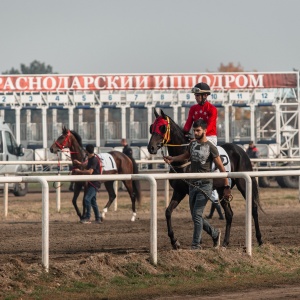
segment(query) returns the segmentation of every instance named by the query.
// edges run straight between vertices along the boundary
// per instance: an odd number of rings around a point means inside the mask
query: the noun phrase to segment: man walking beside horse
[[[221,160],[218,150],[214,144],[208,140],[206,136],[207,128],[207,123],[202,119],[198,119],[193,124],[193,128],[195,139],[189,145],[187,150],[183,154],[175,156],[165,156],[164,159],[166,163],[178,162],[190,159],[191,161],[191,172],[196,173],[207,173],[211,172],[212,163],[214,162],[217,168],[222,172],[226,172]],[[208,200],[210,198],[212,191],[212,179],[193,179],[189,188],[189,201],[190,209],[194,225],[194,229],[191,249],[194,250],[201,249],[200,243],[202,236],[202,229],[208,233],[212,238],[214,247],[219,247],[220,243],[221,232],[210,225],[208,221],[203,216],[204,210]],[[229,197],[231,193],[228,178],[224,178],[224,184],[225,188],[224,193],[224,197]]]
[[[91,216],[91,209],[92,207],[95,215],[95,223],[102,223],[102,219],[98,208],[96,196],[99,189],[101,185],[100,181],[89,181],[87,189],[84,195],[84,204],[86,209],[86,213],[83,218],[80,222],[84,224],[88,224],[92,222],[90,220]],[[101,166],[100,158],[95,155],[94,151],[94,147],[91,143],[86,146],[86,152],[88,156],[88,160],[86,168],[87,169],[81,170],[78,168],[74,169],[72,173],[79,175],[98,175],[102,173]],[[77,165],[85,165],[76,159],[72,162]]]

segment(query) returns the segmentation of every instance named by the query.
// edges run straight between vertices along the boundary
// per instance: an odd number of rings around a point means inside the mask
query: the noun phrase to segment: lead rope
[[[214,202],[207,193],[198,186],[191,183],[185,179],[180,179],[190,186],[197,189],[203,193],[207,198],[209,200],[214,203]],[[224,201],[228,203],[232,201],[233,199],[233,197],[231,193],[228,197],[226,197],[223,195],[222,199],[218,199],[218,203],[221,204],[222,201]],[[174,172],[178,174],[178,173],[174,167],[169,163],[167,163],[169,166]],[[163,158],[165,157],[162,146],[161,148],[161,153]]]
[[[207,199],[213,202],[206,192],[198,186],[191,183],[187,180],[185,179],[180,179],[190,186],[192,186],[192,187],[197,189],[203,193]],[[176,172],[178,175],[178,173],[174,167],[169,163],[167,163],[172,170],[173,170],[175,174]],[[163,147],[161,147],[161,152],[163,159],[165,156],[163,151]]]

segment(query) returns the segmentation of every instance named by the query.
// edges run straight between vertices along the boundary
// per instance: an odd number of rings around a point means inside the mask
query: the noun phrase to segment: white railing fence
[[[274,171],[252,172],[240,172],[218,173],[209,173],[197,174],[193,173],[177,174],[145,174],[123,175],[78,175],[60,176],[60,182],[70,181],[109,180],[147,180],[150,184],[150,259],[153,264],[157,265],[157,180],[175,179],[210,178],[244,178],[246,182],[246,250],[248,255],[252,256],[252,220],[251,216],[252,210],[252,184],[251,177],[270,176],[300,176],[300,171],[287,170],[289,171]],[[0,183],[31,182],[36,182],[41,184],[42,188],[42,265],[48,273],[49,267],[49,182],[57,182],[57,176],[9,176],[7,177],[0,177]]]

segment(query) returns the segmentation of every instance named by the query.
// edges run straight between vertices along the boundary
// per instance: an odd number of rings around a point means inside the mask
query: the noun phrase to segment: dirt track
[[[119,205],[117,212],[110,210],[106,218],[102,224],[80,224],[70,201],[72,194],[67,192],[62,193],[61,213],[56,212],[55,205],[55,193],[50,193],[50,264],[66,262],[70,260],[77,260],[84,259],[92,254],[107,253],[120,254],[139,253],[148,254],[150,244],[149,197],[145,196],[147,190],[144,195],[143,203],[138,211],[138,218],[135,223],[130,221],[131,216],[130,203],[127,196],[124,192],[120,192]],[[0,265],[6,264],[9,260],[16,259],[24,264],[41,263],[42,236],[41,213],[41,195],[37,193],[31,193],[24,197],[16,198],[11,194],[9,198],[9,210],[8,217],[0,221],[1,230],[0,237]],[[261,189],[261,201],[266,214],[260,213],[260,223],[264,242],[279,247],[291,246],[300,247],[300,203],[294,198],[298,196],[296,190],[269,189]],[[173,227],[183,249],[190,249],[193,225],[189,214],[188,201],[184,200],[173,214]],[[236,192],[232,204],[234,215],[230,245],[229,249],[242,249],[245,244],[245,203]],[[158,256],[161,251],[170,251],[171,247],[167,234],[164,213],[163,191],[159,192],[158,216]],[[224,231],[225,221],[220,220],[216,214],[210,223]],[[98,197],[98,204],[101,209],[106,201],[106,193],[101,191]],[[212,247],[211,238],[204,234],[203,241],[204,250]],[[253,245],[256,245],[255,236],[253,231]]]
[[[61,213],[55,212],[55,193],[50,193],[50,261],[72,258],[90,253],[108,252],[112,253],[143,252],[148,252],[150,240],[150,225],[149,198],[144,197],[143,203],[137,214],[137,222],[131,222],[130,203],[125,192],[120,192],[119,205],[117,212],[110,210],[103,224],[80,224],[73,208],[70,203],[71,193],[62,193]],[[41,196],[38,192],[24,197],[15,198],[11,195],[9,199],[9,211],[7,219],[0,222],[1,227],[0,252],[0,262],[4,262],[7,256],[15,255],[27,261],[40,261],[41,245]],[[282,199],[281,205],[272,205],[272,200],[268,200],[265,204],[262,196],[262,203],[267,214],[260,213],[261,230],[264,242],[268,242],[274,245],[287,245],[300,246],[300,220],[299,216],[300,210],[300,204],[291,207],[290,201]],[[190,245],[193,225],[189,214],[188,201],[184,200],[173,214],[173,225],[175,234],[178,238],[183,249],[189,249]],[[230,247],[243,247],[245,243],[245,204],[238,194],[232,204],[234,215]],[[159,194],[160,201],[158,207],[158,251],[172,249],[167,234],[164,213],[163,192]],[[295,194],[297,190],[263,189],[262,192],[277,194],[282,190],[287,196],[291,193]],[[221,220],[215,215],[211,222],[215,226],[224,230],[225,222]],[[102,190],[98,197],[99,208],[103,208],[106,195]],[[203,247],[211,247],[211,239],[205,234],[203,238]],[[254,233],[253,235],[253,244],[256,244]]]

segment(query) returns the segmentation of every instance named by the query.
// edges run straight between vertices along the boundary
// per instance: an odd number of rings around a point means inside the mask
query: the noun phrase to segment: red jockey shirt
[[[183,129],[184,131],[189,132],[192,126],[193,122],[199,119],[204,119],[207,123],[207,129],[206,136],[216,136],[217,134],[217,130],[216,126],[217,122],[217,108],[213,105],[207,101],[202,106],[198,104],[193,105],[190,109],[189,112],[187,120]]]

